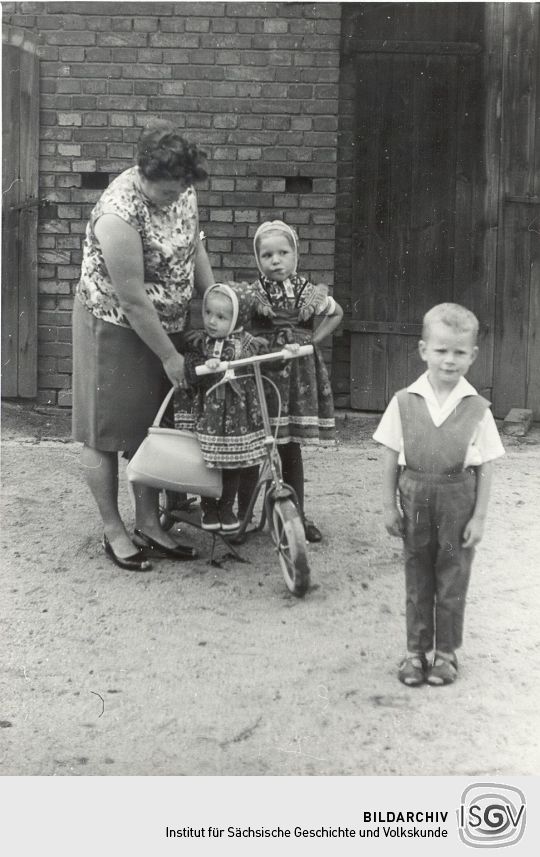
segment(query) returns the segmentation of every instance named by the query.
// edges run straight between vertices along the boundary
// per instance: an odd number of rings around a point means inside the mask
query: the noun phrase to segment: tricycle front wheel
[[[296,597],[303,597],[308,590],[310,582],[310,570],[307,557],[305,533],[301,517],[296,506],[290,498],[278,498],[273,502],[271,526],[272,537],[277,550],[281,568],[287,587]]]

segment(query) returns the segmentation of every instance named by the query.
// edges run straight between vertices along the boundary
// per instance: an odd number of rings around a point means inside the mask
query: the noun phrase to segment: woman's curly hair
[[[189,185],[207,178],[208,173],[205,167],[206,153],[199,149],[195,144],[187,142],[179,133],[173,124],[165,120],[155,120],[145,127],[138,142],[137,149],[137,163],[144,177],[149,181],[170,180],[183,180]]]

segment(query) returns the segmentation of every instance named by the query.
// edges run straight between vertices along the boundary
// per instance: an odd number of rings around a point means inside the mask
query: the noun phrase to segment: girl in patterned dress
[[[269,340],[269,351],[287,348],[294,352],[303,344],[311,343],[314,347],[313,355],[290,361],[264,371],[278,387],[281,399],[281,413],[278,426],[278,401],[273,389],[269,389],[267,399],[272,424],[278,427],[277,441],[282,463],[284,479],[296,492],[301,510],[304,516],[304,478],[301,444],[333,445],[335,429],[332,391],[328,374],[322,355],[317,345],[335,330],[343,317],[343,311],[334,299],[297,272],[298,254],[298,240],[295,231],[281,220],[263,222],[254,235],[254,253],[260,273],[259,280],[252,284],[256,314],[261,318],[257,329]],[[322,537],[318,527],[303,516],[307,541],[319,541]],[[315,328],[314,323],[315,317],[322,317],[321,323]]]
[[[227,379],[226,375],[197,376],[195,370],[198,365],[205,364],[211,369],[216,369],[220,361],[229,361],[251,356],[267,348],[267,340],[253,336],[238,325],[239,313],[239,302],[236,290],[227,284],[214,284],[204,294],[202,312],[204,331],[198,336],[191,335],[185,353],[185,377],[192,397],[191,408],[193,425],[207,466],[221,468],[223,472],[223,491],[220,500],[201,497],[202,529],[232,532],[238,528],[238,520],[233,511],[241,469],[252,467],[264,457],[264,433],[261,412],[254,377]],[[174,424],[186,427],[186,414],[181,408]],[[250,373],[247,366],[241,374]]]

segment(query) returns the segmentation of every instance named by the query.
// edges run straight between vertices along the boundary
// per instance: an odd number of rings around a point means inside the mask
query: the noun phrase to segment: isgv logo
[[[464,843],[472,847],[501,847],[513,845],[523,837],[526,821],[526,804],[525,795],[517,787],[494,783],[477,783],[467,787],[463,792],[458,817],[459,836]]]

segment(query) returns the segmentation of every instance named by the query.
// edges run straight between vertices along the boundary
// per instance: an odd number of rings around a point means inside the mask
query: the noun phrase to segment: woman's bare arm
[[[199,295],[203,295],[207,288],[214,284],[215,280],[207,253],[202,240],[198,239],[194,263],[194,282],[195,288]]]
[[[338,327],[342,320],[343,316],[343,311],[340,305],[335,301],[335,309],[333,313],[324,317],[314,333],[311,341],[316,344],[322,341],[332,333]]]
[[[145,290],[142,244],[139,232],[114,214],[105,214],[95,223],[95,232],[100,244],[106,266],[123,311],[127,317],[132,328],[149,348],[157,355],[162,362],[166,373],[174,386],[183,384],[183,357],[176,350],[171,340],[163,328],[156,311]]]

